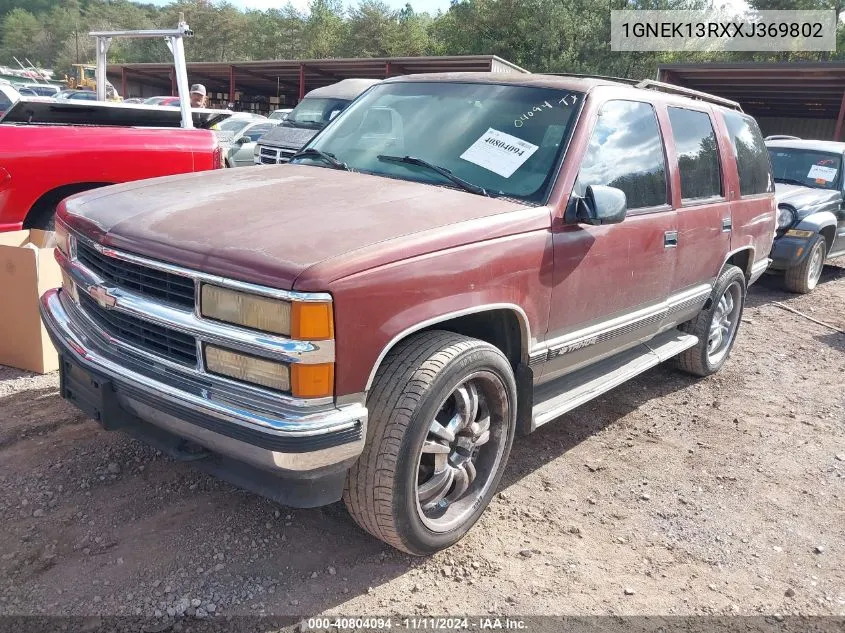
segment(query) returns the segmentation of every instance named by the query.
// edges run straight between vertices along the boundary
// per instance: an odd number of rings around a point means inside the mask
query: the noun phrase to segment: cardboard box
[[[54,257],[54,242],[53,233],[34,229],[14,232],[0,233],[0,365],[7,365],[43,374],[58,369],[58,356],[41,321],[39,311],[39,297],[49,289],[61,286],[61,272]]]

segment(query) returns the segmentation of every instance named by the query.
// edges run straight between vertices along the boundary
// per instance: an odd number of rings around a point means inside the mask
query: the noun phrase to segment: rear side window
[[[710,117],[707,113],[669,106],[668,112],[678,157],[678,165],[681,183],[681,196],[684,201],[712,198],[721,196],[721,177],[716,138]]]
[[[666,174],[663,147],[655,111],[649,103],[618,100],[605,103],[602,107],[579,173],[575,189],[576,194],[583,196],[588,185],[606,185],[620,189],[626,194],[628,209],[634,209],[658,206],[666,203]]]
[[[728,129],[739,174],[740,186],[740,195],[745,196],[771,192],[774,188],[771,172],[768,152],[756,121],[752,118],[739,113],[725,111],[724,116]]]

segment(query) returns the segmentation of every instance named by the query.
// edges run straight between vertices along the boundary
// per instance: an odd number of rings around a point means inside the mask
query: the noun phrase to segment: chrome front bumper
[[[118,347],[107,345],[87,328],[84,318],[73,313],[79,308],[59,289],[49,291],[42,296],[40,306],[42,319],[60,355],[96,379],[109,382],[121,411],[181,438],[189,439],[212,452],[269,472],[290,476],[312,477],[316,472],[333,466],[346,468],[362,451],[366,435],[367,409],[361,404],[280,409],[268,407],[265,402],[238,399],[236,393],[220,390],[189,376],[181,376],[165,367],[130,356]]]

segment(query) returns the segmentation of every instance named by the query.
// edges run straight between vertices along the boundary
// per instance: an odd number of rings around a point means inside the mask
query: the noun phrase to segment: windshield
[[[769,151],[775,181],[787,184],[796,184],[814,188],[827,189],[838,189],[842,167],[842,155],[805,149],[773,147]]]
[[[424,160],[490,195],[517,198],[534,203],[544,202],[581,105],[583,93],[554,89],[510,85],[433,82],[401,82],[377,85],[358,100],[330,127],[307,146],[330,154],[353,170],[444,186],[456,186],[455,181],[418,162]],[[325,166],[326,161],[310,155],[296,161]],[[413,164],[395,160],[404,157],[420,159]]]
[[[232,117],[217,125],[220,131],[237,132],[241,130],[251,123],[254,123],[254,120],[246,118]]]
[[[349,100],[328,98],[306,98],[289,113],[284,121],[284,125],[318,130],[322,129],[340,113],[350,102]]]
[[[279,120],[284,119],[291,110],[287,109],[288,110],[277,110],[271,113],[268,117],[268,119],[273,120]]]

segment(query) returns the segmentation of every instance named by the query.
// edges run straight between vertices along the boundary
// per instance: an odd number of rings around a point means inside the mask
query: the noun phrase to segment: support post
[[[96,85],[97,101],[105,101],[107,92],[106,88],[107,80],[106,74],[107,64],[107,55],[111,42],[111,37],[101,36],[96,36],[96,45]]]
[[[841,135],[843,123],[843,118],[845,118],[845,91],[843,94],[839,111],[835,128],[834,136],[833,140],[837,142],[841,140]]]
[[[175,75],[175,71],[172,67],[170,70],[171,90],[171,96],[177,96],[177,87]]]
[[[300,63],[299,72],[299,93],[298,100],[300,101],[304,98],[305,94],[305,65]]]
[[[125,66],[121,66],[121,97],[126,98],[128,93],[127,82],[127,74]]]
[[[235,94],[236,90],[235,77],[235,72],[234,65],[230,65],[229,88],[229,103],[235,103]]]
[[[186,129],[193,129],[193,120],[191,112],[190,95],[184,50],[184,45],[182,37],[170,37],[174,60],[175,77],[178,90],[178,95],[180,99],[180,107],[182,119],[182,127]]]
[[[384,73],[385,75],[385,79],[389,78],[391,74],[391,62],[386,60],[385,65],[385,69]]]

